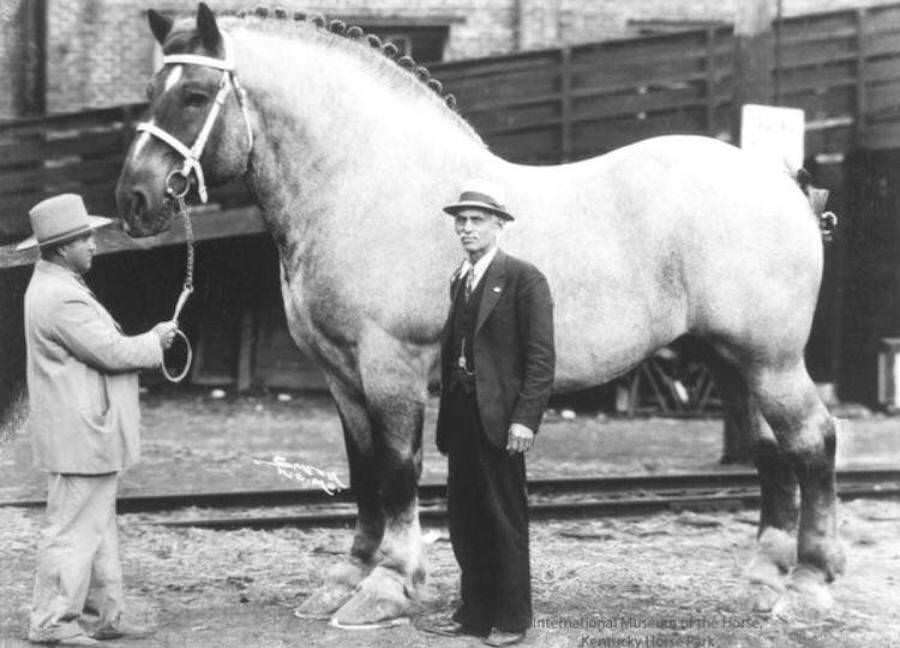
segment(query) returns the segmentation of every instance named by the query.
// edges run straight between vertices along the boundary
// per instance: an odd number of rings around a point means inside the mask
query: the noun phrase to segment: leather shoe
[[[508,646],[517,644],[524,640],[527,631],[511,632],[502,631],[494,627],[490,633],[483,641],[484,644],[491,646]]]
[[[126,624],[120,624],[113,627],[105,627],[99,628],[93,631],[90,636],[99,640],[109,640],[123,638],[133,638],[135,639],[149,637],[154,631],[144,627]]]
[[[437,635],[449,637],[465,637],[474,636],[484,638],[488,633],[472,626],[465,625],[451,619],[447,620],[421,624],[418,629],[424,632]]]

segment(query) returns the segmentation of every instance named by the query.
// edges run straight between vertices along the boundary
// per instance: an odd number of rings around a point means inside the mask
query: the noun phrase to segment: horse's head
[[[234,72],[233,50],[227,36],[219,30],[214,14],[204,3],[200,3],[195,22],[174,25],[171,19],[151,10],[147,13],[151,30],[163,48],[164,65],[149,82],[147,90],[150,103],[148,120],[138,126],[138,133],[129,150],[116,187],[117,205],[127,233],[136,237],[152,235],[168,229],[173,214],[175,198],[195,188],[202,201],[206,201],[206,183],[217,186],[245,172],[253,142],[253,136],[245,99]]]

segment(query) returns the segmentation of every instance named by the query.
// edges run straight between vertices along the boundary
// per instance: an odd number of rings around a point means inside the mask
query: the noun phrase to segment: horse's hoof
[[[326,620],[353,596],[355,588],[342,583],[332,583],[321,586],[298,607],[294,611],[294,616],[304,619]]]
[[[812,567],[801,565],[792,572],[788,581],[788,590],[795,612],[804,616],[822,617],[834,607],[834,598],[826,582],[825,575],[820,571]]]
[[[326,575],[326,583],[309,596],[301,605],[294,610],[294,615],[299,618],[310,619],[327,619],[351,599],[358,585],[370,572],[372,568],[359,561],[353,560],[348,563],[343,563],[332,568]]]
[[[784,604],[784,598],[785,590],[783,586],[778,589],[765,585],[758,585],[754,590],[754,595],[752,609],[753,613],[777,615],[781,610]]]
[[[765,586],[777,592],[783,592],[785,588],[784,580],[786,575],[784,571],[767,556],[761,553],[756,553],[752,558],[746,571],[746,575],[751,584]]]
[[[387,568],[377,567],[359,586],[351,598],[337,612],[332,619],[332,625],[346,629],[373,629],[408,623],[410,613],[414,607],[414,602],[402,575]]]
[[[844,573],[846,568],[846,551],[844,543],[839,540],[835,540],[830,544],[829,549],[825,554],[828,567],[828,582]]]
[[[772,527],[767,527],[757,540],[756,552],[753,563],[765,560],[778,567],[781,572],[785,574],[791,570],[797,563],[797,541],[792,535],[783,530]]]
[[[361,631],[382,629],[400,626],[409,625],[411,622],[409,617],[399,617],[390,619],[386,619],[380,622],[365,624],[344,624],[338,621],[334,616],[330,621],[329,625],[340,629]]]

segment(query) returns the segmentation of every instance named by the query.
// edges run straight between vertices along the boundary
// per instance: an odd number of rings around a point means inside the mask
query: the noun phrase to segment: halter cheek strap
[[[163,58],[163,65],[174,64],[198,65],[223,70],[214,102],[193,144],[190,148],[169,133],[151,122],[138,123],[137,130],[155,136],[179,153],[184,159],[180,172],[185,180],[194,172],[198,183],[198,192],[203,203],[207,202],[207,193],[204,176],[200,160],[208,138],[229,93],[233,89],[244,118],[248,141],[248,149],[252,150],[254,140],[246,103],[246,93],[237,81],[231,44],[228,35],[222,32],[225,59],[220,59],[204,56],[185,54],[168,55]]]

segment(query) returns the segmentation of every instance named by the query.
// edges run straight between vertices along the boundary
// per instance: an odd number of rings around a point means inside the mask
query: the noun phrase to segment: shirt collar
[[[474,280],[473,285],[477,285],[480,279],[484,274],[496,255],[499,247],[495,245],[474,264]],[[461,277],[465,276],[473,266],[467,257],[463,262],[459,275]]]

